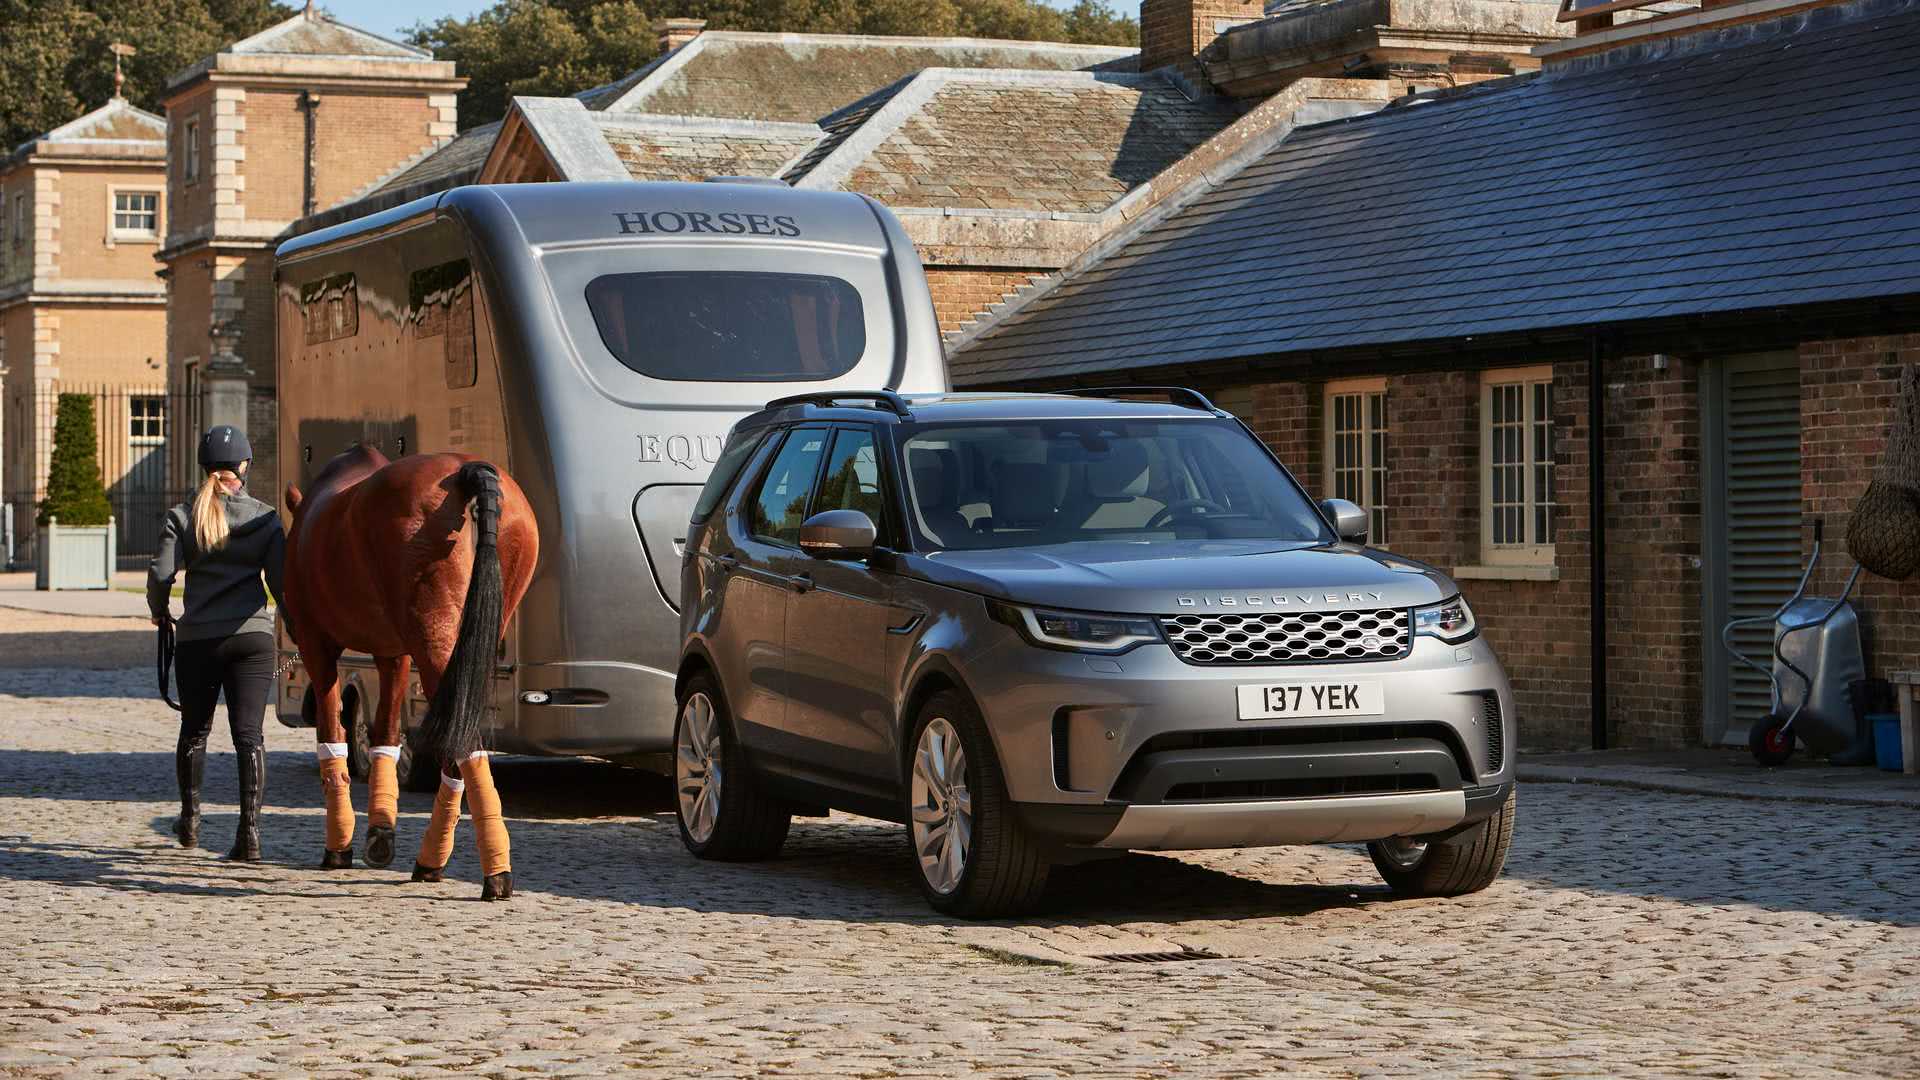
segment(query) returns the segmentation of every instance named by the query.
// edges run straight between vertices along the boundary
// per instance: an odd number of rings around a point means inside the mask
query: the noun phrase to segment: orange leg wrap
[[[466,787],[468,809],[475,828],[483,874],[489,876],[511,870],[509,838],[502,815],[500,799],[491,774],[488,757],[483,753],[471,756],[460,764],[460,768]]]
[[[330,758],[319,763],[326,813],[326,848],[330,851],[343,851],[351,848],[355,829],[355,820],[347,761],[343,758]]]
[[[392,828],[396,825],[398,796],[397,765],[395,759],[382,755],[377,755],[371,758],[368,780],[369,810],[368,818],[370,827],[381,827]]]
[[[461,811],[462,789],[448,785],[444,776],[436,796],[430,821],[421,841],[417,864],[430,869],[442,869],[449,863],[454,847],[456,830]]]

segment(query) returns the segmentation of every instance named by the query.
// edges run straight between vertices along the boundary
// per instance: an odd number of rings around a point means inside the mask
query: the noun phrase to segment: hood
[[[909,557],[907,571],[932,582],[1019,603],[1116,614],[1171,615],[1202,612],[1329,611],[1376,607],[1406,608],[1441,602],[1459,592],[1449,577],[1432,567],[1387,553],[1354,546],[1240,541],[1158,541],[1085,543],[999,551],[947,551]]]
[[[225,500],[224,506],[230,530],[234,532],[247,531],[262,525],[266,519],[277,513],[274,507],[252,497],[243,489],[239,493]]]

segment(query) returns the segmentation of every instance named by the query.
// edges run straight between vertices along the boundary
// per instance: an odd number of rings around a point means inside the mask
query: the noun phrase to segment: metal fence
[[[30,412],[26,393],[8,406],[5,454],[20,460],[6,462],[5,514],[0,515],[0,558],[15,567],[33,564],[38,500],[43,497],[60,394],[84,393],[94,397],[98,461],[115,519],[118,550],[123,561],[137,561],[151,555],[157,546],[162,518],[167,508],[192,494],[180,489],[169,460],[169,437],[174,430],[197,431],[200,408],[197,396],[160,387],[56,383],[32,391]]]

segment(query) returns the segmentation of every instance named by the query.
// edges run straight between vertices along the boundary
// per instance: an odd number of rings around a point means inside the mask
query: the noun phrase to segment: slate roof
[[[766,123],[620,114],[598,114],[600,128],[617,158],[634,180],[703,180],[711,176],[732,175],[773,176],[822,137],[821,129],[813,124]]]
[[[589,109],[810,123],[922,69],[939,67],[1038,70],[1078,70],[1131,68],[1138,53],[1129,48],[960,38],[931,38],[709,31],[618,83],[580,94]]]
[[[269,28],[229,46],[221,51],[236,54],[256,54],[400,59],[411,60],[433,59],[429,51],[394,41],[337,21],[321,11],[311,15],[301,12]]]
[[[64,154],[80,153],[109,158],[163,160],[165,155],[166,122],[163,117],[138,108],[122,98],[112,98],[104,105],[46,133],[21,142],[8,154],[0,156],[0,167],[6,167],[41,149],[57,149]]]
[[[446,144],[420,157],[373,188],[370,194],[376,194],[443,180],[443,188],[471,182],[486,161],[502,122],[494,121],[462,132]]]
[[[826,155],[811,155],[790,175],[807,187],[831,186],[866,193],[891,206],[1099,213],[1231,123],[1239,111],[1211,98],[1193,102],[1163,75],[932,69],[825,122],[834,144]]]
[[[1888,91],[1920,69],[1920,0],[1863,0],[1858,4],[1613,50],[1536,75],[1485,83],[1354,119],[1303,128],[1200,198],[961,342],[950,366],[956,384],[1005,383],[1125,369],[1754,309],[1920,292],[1920,98]]]

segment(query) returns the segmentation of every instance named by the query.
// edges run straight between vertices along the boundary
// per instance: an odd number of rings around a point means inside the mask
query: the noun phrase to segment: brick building
[[[278,488],[278,464],[272,459],[275,374],[271,270],[273,248],[292,222],[349,199],[449,142],[456,133],[455,95],[464,85],[450,62],[436,61],[426,52],[341,24],[310,8],[288,20],[222,50],[170,79],[166,94],[168,228],[158,258],[165,264],[168,382],[189,400],[205,403],[196,423],[175,425],[172,487],[185,491],[195,483],[192,443],[200,426],[230,421],[249,430],[256,450],[252,488],[264,494]]]
[[[132,533],[151,528],[163,482],[160,445],[165,377],[165,294],[153,273],[153,257],[164,228],[164,120],[117,97],[96,110],[20,146],[0,160],[0,566],[31,560],[37,502],[45,497],[58,393],[84,391],[95,395],[100,460],[124,546],[141,540]]]
[[[1920,5],[1910,0],[1794,4],[1742,0],[1690,10],[1587,15],[1576,38],[1541,47],[1542,72],[1408,98],[1366,116],[1297,129],[1170,214],[1135,224],[953,342],[954,381],[969,388],[1175,382],[1200,387],[1246,418],[1311,488],[1370,506],[1381,543],[1460,578],[1516,682],[1526,745],[1692,745],[1739,741],[1767,704],[1766,680],[1732,669],[1717,639],[1728,617],[1767,613],[1793,587],[1816,520],[1828,523],[1829,556],[1817,588],[1834,594],[1845,570],[1844,523],[1881,450],[1900,368],[1920,361],[1920,106],[1886,91],[1920,68]],[[1867,577],[1858,595],[1874,673],[1913,667],[1920,647],[1920,587]]]

